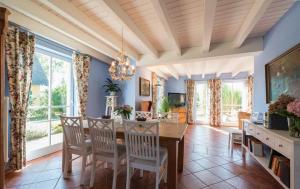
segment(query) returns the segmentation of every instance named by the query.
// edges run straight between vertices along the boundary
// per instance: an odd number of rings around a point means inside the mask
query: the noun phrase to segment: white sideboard
[[[290,160],[290,189],[300,189],[300,138],[296,138],[289,136],[288,131],[277,130],[267,129],[262,125],[258,125],[253,123],[248,120],[243,120],[243,141],[245,140],[245,133],[254,137],[274,150],[280,153],[286,157]],[[273,172],[269,167],[268,159],[264,157],[260,157],[253,155],[250,151],[250,153],[269,173],[285,188],[287,188]],[[248,147],[244,145],[244,141],[243,143],[243,149],[249,151]]]

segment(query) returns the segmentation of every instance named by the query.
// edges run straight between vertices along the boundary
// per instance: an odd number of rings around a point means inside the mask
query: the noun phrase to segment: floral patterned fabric
[[[220,118],[221,110],[221,80],[217,79],[213,79],[208,81],[209,88],[210,92],[210,125],[219,127],[221,122],[221,116]]]
[[[78,93],[79,103],[80,104],[79,113],[84,118],[86,118],[86,111],[88,95],[88,83],[90,66],[90,62],[91,58],[87,55],[80,54],[75,52],[73,52],[72,61],[73,61],[74,69],[74,74],[76,79]]]
[[[248,76],[247,82],[248,86],[248,113],[252,113],[253,103],[253,76]]]
[[[152,104],[153,118],[156,118],[157,116],[157,106],[158,90],[157,86],[158,82],[158,78],[156,73],[152,72]]]
[[[195,85],[195,81],[193,80],[188,80],[186,81],[187,91],[187,119],[189,120],[187,120],[189,124],[193,124],[194,123],[193,114],[194,97]]]
[[[10,128],[11,136],[11,156],[9,164],[11,169],[16,170],[22,169],[26,164],[26,142],[25,138],[26,130],[26,118],[30,88],[32,80],[32,74],[33,58],[35,42],[35,37],[24,32],[20,32],[17,27],[9,27],[6,40],[5,46],[5,50],[6,60],[8,71],[7,76],[8,74],[9,89],[11,108],[11,130]]]

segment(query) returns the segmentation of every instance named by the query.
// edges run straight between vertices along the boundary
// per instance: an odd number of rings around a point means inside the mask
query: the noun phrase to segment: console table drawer
[[[275,140],[275,144],[274,149],[281,153],[287,157],[290,158],[292,149],[292,147],[290,143],[284,140],[277,138]]]
[[[265,132],[264,133],[262,139],[261,139],[263,143],[267,144],[269,147],[274,148],[275,146],[275,137],[274,136],[269,134]]]
[[[250,135],[255,136],[256,132],[255,134],[256,131],[256,128],[254,126],[250,125],[249,124],[248,132]]]
[[[262,141],[263,141],[265,133],[265,132],[260,129],[256,128],[255,131],[255,135],[254,136],[258,139]]]

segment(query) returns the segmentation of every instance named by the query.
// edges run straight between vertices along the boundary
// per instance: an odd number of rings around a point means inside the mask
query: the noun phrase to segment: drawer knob
[[[283,147],[283,145],[281,144],[279,144],[279,147]]]
[[[257,135],[260,135],[260,133],[257,133]]]
[[[267,140],[269,140],[268,136],[266,139]]]

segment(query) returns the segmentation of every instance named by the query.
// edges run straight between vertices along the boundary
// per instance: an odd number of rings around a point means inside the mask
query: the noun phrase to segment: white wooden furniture
[[[233,152],[233,145],[236,144],[242,144],[242,131],[240,130],[234,130],[233,132],[233,130],[229,132],[228,149],[229,147],[231,151],[231,155]]]
[[[290,161],[290,189],[300,189],[300,138],[289,137],[288,131],[276,130],[268,129],[262,126],[263,125],[258,125],[253,123],[248,120],[243,120],[243,145],[244,149],[248,151],[248,148],[245,144],[245,134],[250,135],[256,138],[260,141],[289,159]],[[254,156],[249,150],[249,152],[270,174],[285,188],[289,188],[283,184],[280,180],[272,171],[268,166],[268,159],[264,157],[260,157]]]
[[[115,108],[117,105],[117,96],[106,96],[106,105],[105,114],[107,115],[111,115],[111,118],[114,118],[114,112]]]
[[[63,155],[63,167],[64,165],[63,174],[64,178],[67,178],[67,174],[70,166],[72,165],[72,161],[76,159],[81,156],[82,156],[82,160],[81,173],[80,183],[83,184],[84,177],[86,164],[88,155],[92,154],[91,144],[91,140],[86,138],[84,134],[82,121],[81,117],[72,117],[60,116],[63,129],[64,140]],[[73,159],[72,158],[72,154],[79,155],[79,156]]]
[[[132,169],[140,169],[155,172],[156,176],[156,183],[155,188],[158,189],[159,185],[161,179],[164,178],[165,182],[167,177],[167,165],[168,151],[164,148],[159,147],[159,122],[155,121],[144,121],[146,122],[130,121],[124,120],[125,136],[126,147],[127,157],[127,172],[126,189],[130,189],[130,180],[133,173]]]
[[[163,113],[159,113],[159,120],[163,122],[178,123],[179,121],[179,117],[178,113],[165,112]]]
[[[92,167],[90,183],[90,187],[93,187],[95,176],[95,172],[96,164],[98,160],[105,162],[109,162],[112,163],[114,172],[113,176],[113,180],[112,189],[115,189],[116,187],[117,176],[119,172],[119,166],[122,160],[126,159],[126,149],[124,145],[117,145],[116,132],[114,125],[114,119],[100,119],[88,118],[88,122],[92,144]]]
[[[152,112],[142,111],[135,111],[135,118],[146,118],[147,120],[151,120],[152,118]]]

